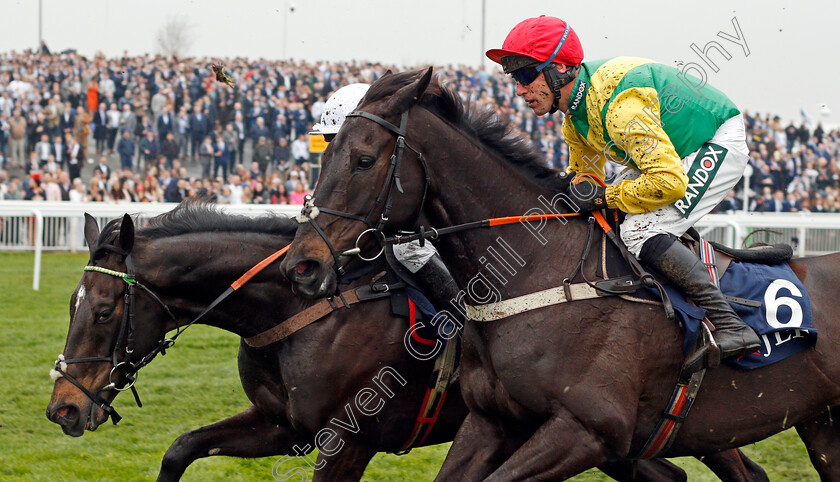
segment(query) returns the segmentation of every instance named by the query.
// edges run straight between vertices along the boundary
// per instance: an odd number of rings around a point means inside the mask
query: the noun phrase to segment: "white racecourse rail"
[[[174,203],[128,203],[122,204],[14,201],[0,201],[0,251],[35,251],[33,290],[39,289],[41,251],[75,251],[87,249],[83,234],[83,216],[86,212],[92,215],[102,226],[110,220],[128,213],[137,216],[141,227],[144,219],[169,211],[178,205]],[[707,215],[697,226],[704,237],[731,246],[741,246],[755,242],[784,242],[793,245],[797,256],[815,255],[840,251],[840,214],[790,213],[740,213]],[[257,216],[270,212],[291,216],[298,214],[302,206],[296,205],[219,205],[225,212]]]
[[[92,214],[101,227],[113,218],[121,217],[126,213],[137,216],[139,226],[143,226],[143,220],[170,211],[176,207],[178,203],[125,203],[121,204],[99,203],[44,202],[24,201],[0,201],[0,251],[35,251],[33,281],[33,290],[39,290],[41,255],[42,251],[75,251],[87,249],[83,234],[84,224],[84,213]],[[297,215],[301,209],[301,205],[265,205],[244,204],[240,205],[218,205],[225,212],[257,216],[271,212],[289,216]]]

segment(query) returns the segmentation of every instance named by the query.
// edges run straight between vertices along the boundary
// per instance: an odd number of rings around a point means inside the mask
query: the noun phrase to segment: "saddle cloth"
[[[739,303],[729,303],[740,318],[756,331],[762,341],[762,346],[758,352],[740,358],[724,360],[731,366],[743,369],[755,369],[777,362],[816,344],[818,331],[811,326],[811,309],[810,300],[806,289],[787,263],[771,265],[733,261],[720,280],[721,288],[724,294],[760,303],[760,306],[750,306]],[[685,336],[683,348],[686,354],[693,348],[705,317],[705,311],[689,303],[682,292],[667,284],[666,289],[683,328]]]
[[[716,265],[721,291],[730,297],[730,304],[741,319],[757,332],[762,341],[761,350],[741,358],[724,360],[731,366],[742,369],[754,369],[780,361],[798,352],[816,345],[818,332],[812,325],[811,303],[808,293],[787,262],[792,257],[792,249],[786,245],[748,249],[733,249],[710,243],[714,248],[714,256],[708,262]],[[656,276],[665,288],[684,334],[683,348],[686,354],[694,349],[706,311],[692,304],[679,289],[667,284],[661,276]],[[616,248],[604,239],[602,243],[601,272],[608,272],[611,278],[629,273],[627,265]],[[700,235],[693,229],[681,240],[700,255]],[[650,287],[636,293],[647,300],[660,300],[658,292]]]

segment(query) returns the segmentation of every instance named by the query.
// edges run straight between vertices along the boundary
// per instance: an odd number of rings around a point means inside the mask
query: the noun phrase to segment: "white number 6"
[[[775,328],[781,329],[786,328],[797,328],[801,326],[803,319],[802,309],[799,303],[791,297],[776,297],[779,290],[784,289],[788,290],[793,296],[802,297],[802,293],[792,282],[782,279],[777,279],[771,283],[765,292],[764,301],[766,308],[766,318],[769,325]],[[788,306],[791,311],[790,320],[786,323],[782,323],[777,319],[778,308],[781,306]]]

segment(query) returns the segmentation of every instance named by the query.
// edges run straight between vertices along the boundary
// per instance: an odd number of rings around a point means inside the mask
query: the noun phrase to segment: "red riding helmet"
[[[573,66],[579,66],[583,60],[583,51],[579,38],[573,29],[564,21],[558,18],[543,15],[538,17],[526,19],[515,26],[507,36],[501,49],[491,49],[486,52],[487,57],[494,62],[502,64],[501,58],[507,56],[525,56],[546,64],[551,63],[558,63]]]

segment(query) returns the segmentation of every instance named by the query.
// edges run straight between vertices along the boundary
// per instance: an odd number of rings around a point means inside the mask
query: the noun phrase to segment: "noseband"
[[[365,217],[340,211],[315,206],[311,196],[307,196],[304,206],[298,220],[302,223],[309,222],[325,242],[334,260],[334,269],[339,277],[345,274],[344,266],[340,263],[340,256],[350,256],[355,255],[365,261],[373,261],[384,252],[386,238],[383,230],[389,219],[393,204],[394,190],[404,193],[400,180],[400,170],[402,162],[403,153],[406,147],[416,154],[424,171],[424,186],[420,205],[415,216],[414,225],[418,224],[425,202],[429,183],[429,177],[427,165],[423,155],[406,141],[406,133],[409,111],[405,111],[402,115],[399,127],[378,116],[362,111],[355,111],[345,117],[359,117],[375,122],[396,136],[395,146],[391,156],[388,172],[374,204]],[[356,239],[354,248],[340,252],[336,250],[322,229],[314,219],[320,212],[362,222],[369,228],[361,233]],[[366,259],[361,253],[360,242],[363,237],[369,233],[380,240],[381,248],[375,256]],[[376,211],[383,206],[378,220],[376,220]]]

